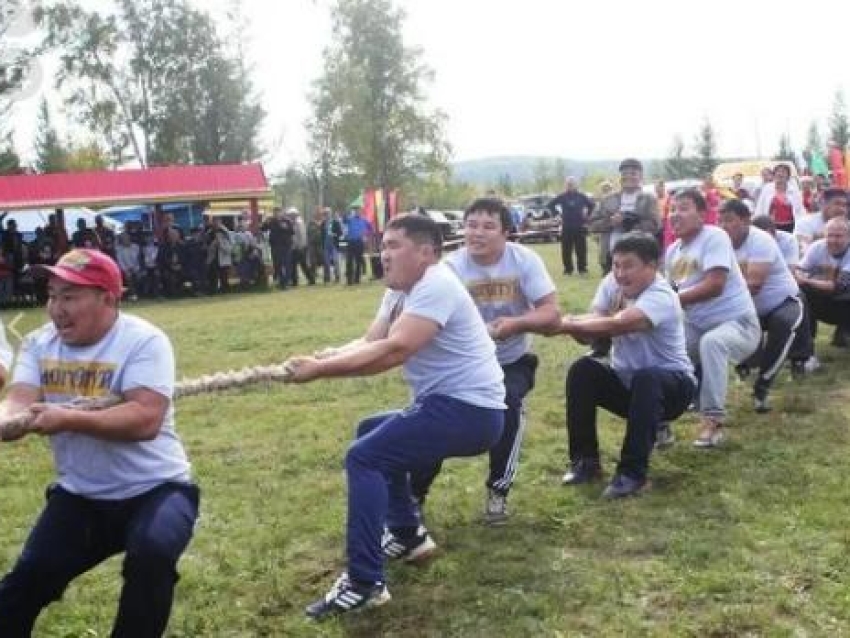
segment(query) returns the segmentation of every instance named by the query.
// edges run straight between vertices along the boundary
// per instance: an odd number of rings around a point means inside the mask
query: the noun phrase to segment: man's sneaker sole
[[[335,589],[340,582],[337,581],[331,591],[323,598],[305,607],[305,615],[311,620],[320,622],[343,614],[357,612],[368,608],[382,606],[392,599],[386,585],[381,584],[380,589],[371,591],[364,600],[362,592],[351,589],[340,591]]]
[[[425,562],[433,556],[437,549],[437,545],[430,535],[427,535],[423,541],[404,556],[399,559],[407,563],[418,563]]]
[[[408,546],[404,542],[393,536],[389,541],[385,541],[382,547],[382,551],[386,560],[395,560],[410,563],[419,563],[427,560],[437,551],[437,545],[430,535],[426,532],[421,541],[413,547]]]
[[[725,432],[720,430],[707,437],[700,437],[693,441],[693,446],[698,449],[711,449],[719,447],[725,442],[726,438]]]

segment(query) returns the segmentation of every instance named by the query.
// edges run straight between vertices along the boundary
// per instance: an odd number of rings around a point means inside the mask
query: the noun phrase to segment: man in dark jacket
[[[573,251],[576,256],[578,271],[582,275],[587,274],[587,221],[593,209],[593,203],[585,194],[578,190],[576,178],[571,176],[566,179],[565,191],[553,199],[547,204],[547,208],[552,211],[559,210],[561,219],[561,255],[564,275],[572,275],[574,270],[573,259]]]
[[[278,283],[279,289],[286,289],[290,278],[294,231],[292,223],[286,216],[280,207],[275,207],[273,217],[262,226],[262,230],[269,232],[268,239],[271,252],[273,267],[273,277]]]
[[[611,268],[611,248],[621,236],[630,231],[643,231],[655,236],[661,227],[657,201],[654,195],[641,190],[643,171],[642,164],[636,159],[630,158],[622,161],[619,167],[621,190],[611,194],[601,200],[597,208],[590,217],[589,224],[590,231],[599,233],[600,248],[599,255],[602,271],[607,274]]]

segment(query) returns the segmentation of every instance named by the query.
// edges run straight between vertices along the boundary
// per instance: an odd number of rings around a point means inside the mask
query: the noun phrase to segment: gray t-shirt
[[[448,256],[445,261],[456,273],[471,295],[484,321],[488,323],[500,317],[512,317],[524,315],[541,299],[555,292],[556,288],[539,255],[526,247],[508,242],[501,258],[496,264],[485,266],[479,265],[471,258],[467,249],[463,248]],[[499,363],[503,365],[513,363],[530,350],[531,334],[522,333],[496,343],[496,352]]]
[[[723,292],[716,297],[688,305],[684,309],[686,322],[692,325],[700,332],[705,332],[722,323],[750,314],[755,315],[755,309],[739,267],[728,235],[719,228],[707,225],[686,245],[679,239],[668,248],[665,259],[667,279],[678,292],[683,292],[701,282],[709,271],[718,268],[728,272]]]
[[[775,239],[787,266],[796,266],[800,261],[800,248],[799,243],[795,235],[786,231],[778,230],[777,229]]]
[[[826,281],[835,281],[841,271],[850,272],[850,250],[847,250],[841,257],[835,257],[828,252],[825,238],[811,243],[800,264],[799,268],[816,279]]]
[[[809,214],[804,217],[795,223],[794,235],[803,239],[808,243],[823,238],[825,234],[825,227],[827,222],[822,213],[818,212]]]
[[[79,398],[96,398],[119,394],[137,388],[147,388],[171,400],[174,386],[175,366],[173,351],[169,340],[163,332],[143,319],[119,313],[117,320],[107,334],[96,344],[78,347],[62,344],[53,323],[48,324],[28,335],[22,344],[12,382],[39,387],[47,403],[60,403]],[[189,482],[190,466],[181,442],[175,431],[173,405],[171,401],[158,434],[152,441],[114,442],[79,433],[61,432],[50,437],[59,484],[70,492],[90,498],[112,500],[129,498],[149,490],[164,482]]]
[[[743,272],[752,264],[769,264],[769,270],[766,278],[759,292],[752,297],[758,316],[765,316],[784,302],[787,298],[795,296],[800,292],[795,280],[787,266],[776,241],[773,237],[766,232],[756,227],[750,227],[747,237],[735,251],[735,256]]]
[[[377,314],[379,319],[388,321],[401,314],[409,314],[429,319],[438,324],[439,329],[434,339],[409,358],[403,365],[404,377],[411,387],[415,400],[434,393],[449,396],[476,406],[498,409],[504,409],[505,390],[502,370],[495,356],[495,346],[471,297],[458,278],[448,266],[442,263],[430,266],[408,295],[398,291],[387,290]]]
[[[687,354],[684,327],[682,321],[683,312],[677,295],[665,280],[659,277],[636,298],[626,298],[616,281],[611,272],[601,282],[592,303],[593,312],[612,316],[629,307],[635,307],[642,311],[653,325],[648,331],[630,333],[614,337],[612,349],[612,366],[624,384],[629,388],[635,372],[650,367],[693,373],[693,366]]]

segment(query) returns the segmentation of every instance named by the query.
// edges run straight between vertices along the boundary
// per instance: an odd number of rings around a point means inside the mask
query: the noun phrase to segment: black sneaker
[[[765,414],[771,411],[771,407],[768,400],[768,388],[758,383],[755,384],[753,392],[754,411],[760,414]]]
[[[848,348],[850,345],[848,342],[848,336],[846,331],[840,326],[836,326],[831,342],[831,345],[838,348]]]
[[[751,373],[751,369],[749,365],[741,363],[735,366],[735,371],[740,381],[744,382],[748,379]]]
[[[790,365],[791,369],[791,373],[792,379],[797,381],[802,380],[805,376],[807,371],[806,368],[806,360],[793,360]]]
[[[602,478],[602,470],[598,459],[592,458],[582,458],[571,462],[570,469],[563,475],[562,482],[563,485],[574,485],[585,484],[600,481]]]
[[[603,492],[602,497],[606,499],[614,499],[637,495],[641,493],[647,485],[646,479],[635,479],[619,473],[614,476],[612,480]]]
[[[401,560],[411,563],[423,561],[431,557],[437,549],[437,545],[424,526],[420,525],[415,535],[409,538],[401,538],[389,530],[385,531],[382,541],[382,551],[385,558],[389,560]]]
[[[350,580],[348,574],[344,572],[338,578],[325,596],[306,607],[305,612],[309,618],[319,621],[348,612],[367,607],[384,605],[391,597],[384,582],[379,582],[369,585],[357,585]]]

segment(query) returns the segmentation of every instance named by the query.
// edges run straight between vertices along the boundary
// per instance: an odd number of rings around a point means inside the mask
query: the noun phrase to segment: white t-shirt
[[[795,223],[794,234],[806,243],[810,243],[824,237],[827,220],[825,220],[821,212],[815,212],[807,215]]]
[[[146,388],[171,399],[174,387],[175,365],[171,343],[163,332],[143,319],[119,313],[118,318],[107,334],[96,344],[80,347],[62,344],[53,323],[48,324],[28,335],[22,343],[12,382],[39,387],[46,403],[61,403],[80,397],[93,398],[117,395],[135,388]],[[50,437],[59,484],[69,492],[90,498],[112,500],[129,498],[147,491],[165,482],[190,482],[190,465],[174,426],[173,403],[168,408],[157,437],[151,441],[113,442],[79,433],[61,432]]]
[[[787,298],[795,296],[799,293],[799,288],[786,263],[774,238],[766,232],[758,228],[751,226],[746,238],[739,247],[735,249],[735,256],[743,272],[752,264],[769,264],[769,270],[766,278],[759,292],[752,297],[758,316],[765,316],[784,302]]]
[[[13,351],[8,342],[5,333],[5,329],[1,319],[0,321],[0,366],[8,372],[11,368],[13,359]]]
[[[454,271],[469,291],[485,322],[489,323],[499,317],[514,317],[523,315],[534,308],[534,304],[557,290],[541,258],[533,251],[523,246],[509,242],[500,260],[496,264],[485,266],[477,264],[469,255],[468,248],[462,248],[448,256],[445,261]],[[503,365],[513,363],[530,350],[531,334],[522,333],[496,343],[496,352],[499,363]]]
[[[726,271],[727,275],[725,285],[721,294],[710,299],[691,304],[684,308],[686,322],[693,325],[699,332],[704,332],[720,324],[750,314],[755,315],[755,309],[736,259],[731,242],[727,234],[719,228],[707,225],[687,244],[683,244],[681,239],[676,240],[667,250],[665,260],[667,279],[680,294],[701,282],[709,271],[718,268]]]
[[[693,373],[693,367],[687,353],[684,328],[682,320],[683,312],[677,295],[665,280],[659,277],[635,299],[626,298],[610,272],[601,282],[592,303],[592,309],[599,314],[613,315],[629,307],[635,307],[642,311],[653,325],[649,331],[635,332],[613,337],[612,354],[612,367],[626,386],[630,387],[634,372],[651,367]]]
[[[431,265],[408,294],[387,289],[376,317],[382,320],[390,320],[400,314],[409,314],[429,319],[438,324],[439,329],[434,339],[409,358],[403,365],[404,377],[411,387],[415,399],[434,394],[448,396],[479,407],[504,409],[505,390],[502,370],[495,356],[495,347],[482,318],[471,297],[453,271],[446,264]]]
[[[828,252],[825,238],[811,244],[804,255],[800,264],[799,268],[816,279],[826,281],[835,281],[841,271],[850,272],[850,249],[839,257],[835,257]]]
[[[790,267],[795,266],[800,263],[800,247],[795,235],[786,231],[776,230],[775,238],[786,265]]]

